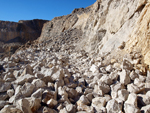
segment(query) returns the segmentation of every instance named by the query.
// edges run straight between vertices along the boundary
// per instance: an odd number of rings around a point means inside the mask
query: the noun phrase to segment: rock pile
[[[54,49],[52,50],[47,46],[40,44],[35,46],[30,47],[24,50],[19,51],[9,58],[7,57],[0,61],[0,105],[1,113],[58,113],[101,113],[138,113],[142,112],[145,113],[149,113],[150,111],[150,72],[145,73],[138,70],[137,66],[141,65],[141,54],[137,52],[124,56],[122,63],[113,59],[109,65],[105,65],[103,61],[106,58],[100,57],[90,58],[90,55],[86,52],[82,50],[81,51],[77,51],[71,48],[60,48],[60,50],[55,51]]]

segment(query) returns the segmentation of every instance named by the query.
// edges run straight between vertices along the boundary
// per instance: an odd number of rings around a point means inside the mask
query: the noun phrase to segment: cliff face
[[[65,16],[55,18],[51,21],[46,23],[42,29],[42,33],[39,39],[39,41],[43,41],[45,40],[54,38],[54,37],[59,35],[63,32],[67,30],[76,29],[80,30],[82,33],[82,39],[78,42],[77,47],[78,48],[83,49],[89,52],[94,52],[98,54],[109,53],[116,54],[111,51],[115,52],[119,49],[122,49],[120,51],[125,53],[134,51],[136,47],[137,49],[138,47],[138,52],[142,52],[142,53],[144,57],[144,62],[149,65],[150,61],[147,60],[150,55],[149,54],[149,20],[149,0],[125,0],[127,1],[119,0],[97,0],[94,4],[84,9],[77,9],[72,12],[72,14]]]
[[[6,21],[0,21],[0,41],[5,43],[9,43],[16,42],[25,43],[30,40],[31,40],[31,41],[36,39],[40,36],[41,32],[41,30],[43,26],[44,23],[48,21],[42,20],[30,20],[28,21],[19,21],[18,23]]]
[[[44,23],[48,21],[44,20],[36,20],[38,19],[34,20],[22,21],[22,20],[17,23],[15,22],[4,21],[0,21],[0,44],[1,42],[0,47],[0,56],[2,55],[3,57],[3,54],[7,54],[8,53],[12,50],[12,53],[19,47],[23,44],[24,44],[29,41],[32,41],[36,39],[40,36],[42,28]]]

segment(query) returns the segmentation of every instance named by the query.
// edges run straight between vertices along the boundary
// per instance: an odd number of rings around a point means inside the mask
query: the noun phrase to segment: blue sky
[[[84,8],[93,4],[97,0],[0,0],[0,20],[9,21],[14,21],[16,22],[20,20],[24,20],[39,19],[43,19],[50,20],[57,16],[60,16],[69,14],[74,10],[72,9],[79,8],[84,7]]]

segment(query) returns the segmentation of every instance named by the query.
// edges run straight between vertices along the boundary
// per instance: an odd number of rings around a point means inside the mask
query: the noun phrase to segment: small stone
[[[30,98],[25,98],[29,101],[29,105],[31,109],[31,110],[33,113],[36,112],[37,112],[37,111],[41,106],[41,99],[32,97],[28,97]]]
[[[133,64],[131,64],[128,60],[124,59],[123,62],[123,66],[122,64],[123,68],[123,69],[130,70],[134,69],[133,68]]]
[[[64,88],[60,87],[58,89],[58,95],[63,96],[64,94],[67,98],[68,96],[68,95]]]
[[[116,81],[117,81],[118,77],[119,76],[117,71],[113,71],[115,72],[111,72],[109,76],[110,79],[111,77],[111,80]]]
[[[125,113],[140,113],[140,110],[135,106],[130,104],[126,104],[125,102],[124,107],[124,109]]]
[[[98,112],[100,108],[105,107],[106,103],[106,101],[105,97],[97,97],[93,99],[92,100],[92,105]]]
[[[93,89],[86,88],[84,92],[84,95],[88,94],[93,92]]]
[[[52,80],[55,81],[58,79],[58,80],[62,80],[64,76],[63,70],[59,70],[51,76]]]
[[[132,83],[127,85],[127,90],[131,93],[136,93],[136,94],[146,89],[145,88],[144,86],[140,87],[139,87],[136,85]]]
[[[67,108],[64,108],[60,110],[59,113],[68,113],[66,109]]]
[[[137,73],[136,74],[134,70],[130,73],[129,77],[130,75],[131,80],[135,80],[134,79],[139,77]]]
[[[82,95],[79,100],[80,101],[85,105],[89,105],[90,103],[88,99],[87,100],[86,96]]]
[[[50,108],[46,107],[44,107],[42,113],[58,113],[56,111]]]
[[[32,113],[31,109],[29,105],[30,105],[28,100],[26,99],[21,99],[17,101],[16,106],[16,107],[20,109],[25,113]]]
[[[47,103],[50,99],[55,99],[56,101],[56,95],[57,93],[53,91],[51,91],[45,90],[42,95],[42,101],[43,103]]]
[[[27,65],[25,69],[24,69],[22,74],[20,75],[23,76],[27,74],[33,75],[33,68],[29,65]]]
[[[38,79],[34,79],[32,82],[32,84],[37,88],[35,89],[46,87],[45,81],[44,83],[42,80]]]
[[[7,89],[7,93],[9,97],[12,97],[14,95],[15,91],[13,89],[9,89],[8,91]]]
[[[150,105],[149,105],[142,107],[141,110],[142,113],[150,113]]]
[[[0,109],[1,109],[6,105],[10,103],[6,101],[1,101],[0,99]]]
[[[0,82],[0,93],[5,92],[11,88],[11,83],[7,82]]]
[[[77,91],[75,89],[71,88],[66,88],[66,92],[68,93],[68,97],[74,99],[76,96],[77,98]]]
[[[134,93],[130,93],[128,97],[127,101],[125,101],[125,104],[129,104],[137,107],[137,95]]]
[[[12,105],[5,105],[3,109],[1,109],[0,113],[23,113],[21,110]]]
[[[19,85],[24,85],[26,83],[24,82],[28,82],[31,83],[33,79],[34,79],[36,78],[32,75],[27,74],[23,76],[19,76],[14,82]]]
[[[108,85],[111,85],[113,82],[111,78],[107,75],[103,75],[100,79],[100,81]]]
[[[32,94],[35,87],[33,84],[29,83],[25,83],[21,88],[21,93],[22,91],[23,96],[28,97],[32,95],[30,94]]]
[[[118,91],[118,98],[124,101],[126,101],[128,97],[129,93],[126,89],[122,89]]]
[[[93,98],[94,98],[92,93],[90,93],[86,95],[87,98],[90,102],[91,103]]]
[[[112,73],[113,69],[112,65],[108,65],[106,68],[106,71],[110,73],[111,71]]]
[[[8,92],[3,92],[5,93],[0,93],[0,100],[4,101],[5,100],[9,97],[7,93]]]
[[[58,102],[56,100],[52,99],[51,98],[48,102],[47,100],[47,104],[49,108],[52,108],[57,105]]]
[[[123,70],[120,74],[120,83],[121,83],[125,85],[129,84],[130,82],[130,78],[127,72],[125,71],[127,70]]]
[[[118,90],[125,89],[125,86],[122,84],[118,82],[118,83],[111,85],[111,90],[115,92],[118,92]]]
[[[105,94],[109,92],[110,92],[110,88],[109,85],[106,84],[102,82],[98,82],[98,86],[99,90],[103,90],[101,91]]]
[[[107,110],[107,113],[117,113],[122,112],[122,105],[121,105],[115,100],[113,99],[109,101],[108,102],[106,106]]]
[[[68,104],[66,107],[66,111],[69,113],[76,113],[75,105],[71,104]]]
[[[44,89],[40,88],[34,92],[31,96],[31,97],[38,98],[42,98],[42,94],[44,91]]]
[[[97,66],[93,64],[90,69],[91,72],[94,73],[99,73],[99,70]]]
[[[79,95],[83,93],[82,91],[82,87],[76,87],[76,90]]]

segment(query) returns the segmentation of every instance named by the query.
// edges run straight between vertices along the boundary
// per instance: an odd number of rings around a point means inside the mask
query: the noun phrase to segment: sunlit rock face
[[[110,53],[110,52],[118,50],[118,47],[121,48],[121,51],[126,53],[127,52],[132,52],[134,48],[138,49],[138,51],[143,53],[145,60],[145,64],[150,64],[150,62],[147,60],[149,55],[149,37],[149,16],[148,18],[149,12],[149,1],[145,0],[129,0],[125,1],[115,0],[97,0],[94,4],[84,9],[83,8],[77,9],[76,9],[70,14],[66,16],[58,17],[54,18],[53,20],[46,23],[43,28],[42,31],[39,41],[40,42],[47,40],[52,39],[57,36],[58,36],[62,33],[69,30],[76,29],[80,30],[82,33],[82,37],[77,47],[78,49],[81,48],[87,51],[88,52],[96,52],[97,54]]]

